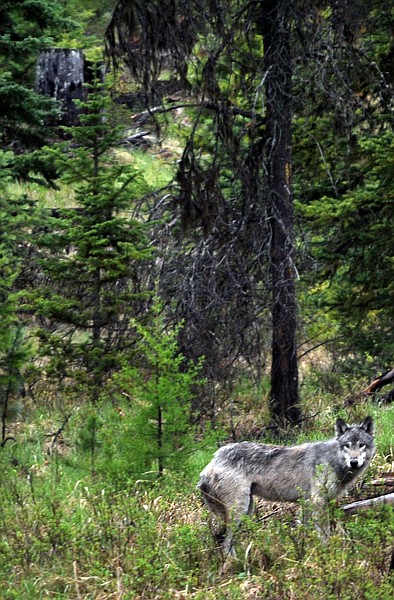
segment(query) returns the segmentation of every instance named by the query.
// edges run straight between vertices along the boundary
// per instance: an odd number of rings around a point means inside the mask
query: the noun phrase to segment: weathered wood
[[[78,110],[74,100],[82,100],[84,92],[83,87],[85,80],[85,64],[84,57],[81,51],[68,49],[50,49],[41,53],[37,63],[36,72],[36,88],[39,93],[52,97],[60,102],[62,114],[62,123],[71,126],[78,123]]]
[[[380,389],[384,386],[390,383],[394,382],[394,368],[389,371],[373,381],[365,388],[358,393],[358,397],[370,395]]]
[[[386,504],[390,505],[394,505],[394,493],[391,493],[380,496],[368,499],[355,502],[342,506],[341,509],[348,515],[354,514],[362,510],[368,509],[376,506],[380,506]]]
[[[381,473],[378,479],[369,482],[370,487],[371,486],[378,486],[390,488],[394,488],[394,472],[384,472],[386,473]]]

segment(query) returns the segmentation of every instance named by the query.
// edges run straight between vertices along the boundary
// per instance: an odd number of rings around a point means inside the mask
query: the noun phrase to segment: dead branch
[[[355,502],[346,505],[341,507],[341,508],[345,513],[347,515],[355,514],[361,510],[368,509],[377,506],[385,505],[386,504],[390,505],[394,505],[394,493],[387,494],[368,499]]]
[[[357,397],[367,396],[372,394],[380,389],[384,386],[390,383],[394,382],[394,368],[389,371],[373,381],[364,389],[360,391],[357,395]]]
[[[11,436],[7,436],[0,444],[0,447],[5,447],[6,442],[9,441],[15,441],[15,438]]]
[[[356,401],[367,397],[371,395],[380,389],[384,386],[390,383],[394,382],[394,368],[372,381],[366,388],[365,388],[359,392],[351,395],[347,397],[344,401],[344,406],[349,406],[353,405]],[[388,403],[393,401],[394,397],[393,390],[391,390],[387,396],[386,401]]]
[[[382,473],[379,478],[370,482],[369,483],[370,486],[379,486],[389,488],[393,488],[394,486],[394,473],[392,472],[388,472],[386,473]]]
[[[145,130],[128,136],[124,139],[124,143],[132,145],[140,145],[144,144],[148,146],[152,144],[151,143],[148,139],[145,139],[145,136],[150,135],[152,131],[148,130]]]
[[[63,422],[57,430],[51,433],[45,434],[44,438],[45,437],[52,437],[52,440],[49,445],[48,449],[48,453],[51,454],[59,439],[67,425],[73,413],[69,413],[71,414],[66,415]]]
[[[167,107],[163,106],[158,106],[152,107],[147,110],[137,114],[132,117],[133,125],[143,126],[148,120],[150,118],[156,114],[163,114],[175,111],[179,109],[192,108],[203,109],[221,113],[225,112],[230,115],[239,116],[252,120],[256,126],[264,124],[266,120],[262,115],[253,111],[246,110],[230,105],[224,105],[209,101],[197,102],[184,102]]]
[[[335,341],[344,337],[346,336],[344,335],[339,335],[324,341],[320,342],[302,353],[298,356],[297,360],[299,360],[299,361],[305,356],[316,349],[320,347]],[[304,343],[300,345],[303,345],[308,342],[304,342]]]

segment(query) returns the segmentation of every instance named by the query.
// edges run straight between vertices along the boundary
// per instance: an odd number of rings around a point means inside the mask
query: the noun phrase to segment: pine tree
[[[164,55],[178,76],[178,85],[185,89],[185,74],[192,92],[196,110],[188,113],[192,121],[177,175],[179,209],[188,239],[178,258],[178,268],[174,268],[175,259],[164,264],[163,291],[178,289],[178,317],[185,318],[186,328],[184,351],[190,356],[205,354],[212,378],[228,381],[241,357],[260,374],[264,346],[271,336],[261,334],[270,327],[272,332],[271,405],[272,419],[282,425],[298,423],[300,417],[296,347],[296,317],[292,182],[291,177],[292,63],[290,38],[293,18],[290,1],[255,3],[226,1],[222,6],[197,0],[190,3],[174,2],[170,9],[155,2],[134,3],[121,0],[117,4],[108,33],[108,45],[114,56],[123,53],[125,62],[148,95],[154,96],[159,88]],[[190,239],[196,251],[185,252]],[[137,39],[135,47],[130,44],[129,39]],[[178,273],[169,284],[171,273]],[[186,63],[187,55],[191,62],[188,70]],[[181,280],[178,276],[179,270],[185,273]]]
[[[10,406],[11,399],[15,397],[19,398],[23,384],[23,369],[29,356],[29,348],[24,336],[24,328],[18,312],[19,295],[17,281],[23,267],[26,232],[33,222],[33,208],[29,200],[24,197],[18,198],[10,193],[7,185],[11,180],[11,172],[6,166],[12,163],[13,157],[9,153],[0,153],[0,317],[1,321],[0,336],[0,402],[1,424],[1,444],[4,445],[6,440],[6,422]]]
[[[392,231],[393,179],[393,158],[394,140],[392,131],[385,128],[376,135],[369,135],[358,138],[358,158],[351,167],[358,172],[359,180],[352,187],[338,195],[323,195],[312,203],[300,207],[301,214],[308,219],[312,245],[313,257],[318,267],[314,274],[315,293],[309,297],[308,303],[315,313],[319,308],[327,314],[341,339],[346,356],[350,346],[354,355],[360,354],[362,366],[368,356],[368,372],[372,358],[378,370],[390,366],[393,349],[392,329],[394,317],[394,274],[393,263],[394,247]]]
[[[341,353],[349,369],[349,355],[357,358],[358,367],[370,376],[371,362],[378,371],[391,366],[393,309],[393,243],[391,219],[393,196],[393,156],[392,85],[394,80],[392,30],[392,9],[384,2],[337,2],[322,14],[322,19],[315,24],[314,33],[309,26],[304,25],[301,52],[305,46],[315,50],[299,70],[295,83],[294,159],[293,164],[297,210],[304,244],[309,256],[304,269],[304,289],[310,286],[305,295],[303,304],[305,319],[314,338],[314,344],[336,337],[336,362]],[[320,334],[316,326],[320,319],[322,324]]]
[[[191,454],[190,447],[197,448],[192,424],[192,399],[202,381],[201,374],[201,362],[196,365],[186,361],[179,348],[179,332],[182,324],[170,330],[166,325],[161,302],[155,296],[149,318],[149,324],[145,325],[135,320],[131,321],[137,332],[137,345],[139,360],[139,366],[130,365],[125,360],[122,370],[114,378],[117,391],[115,395],[120,403],[124,407],[128,418],[124,425],[125,430],[120,429],[121,440],[118,440],[118,452],[120,456],[127,454],[128,469],[138,473],[151,472],[162,477],[165,470],[176,471],[184,468]]]
[[[329,197],[334,219],[342,197],[349,208],[349,194],[356,190],[358,211],[367,198],[368,170],[376,168],[365,150],[364,137],[390,127],[393,76],[392,9],[384,2],[347,1],[317,2],[290,0],[251,2],[227,0],[219,4],[198,0],[170,3],[118,0],[107,34],[108,51],[117,63],[121,56],[150,101],[167,88],[168,68],[173,75],[171,84],[182,98],[179,108],[185,111],[190,125],[177,176],[179,212],[185,229],[180,243],[178,220],[174,218],[178,254],[168,251],[162,270],[162,290],[169,298],[178,297],[177,316],[185,319],[187,332],[183,349],[190,356],[205,352],[212,380],[228,380],[240,357],[259,372],[261,356],[266,352],[265,338],[272,332],[271,408],[274,421],[297,423],[300,415],[297,392],[296,319],[295,276],[301,269],[295,267],[292,194],[293,181],[300,216],[308,215],[302,240],[325,243],[326,229],[314,238],[315,230],[308,227],[313,219],[318,228],[320,208]],[[348,228],[342,238],[342,222],[327,228],[331,250],[341,237],[344,243],[337,246],[338,262],[341,248],[346,248],[345,258],[350,260],[349,269],[335,271],[350,274],[340,282],[348,286],[346,316],[352,311],[351,295],[361,292],[362,300],[377,294],[377,277],[355,276],[356,263],[362,254],[367,269],[381,253],[364,247],[373,243],[366,229]],[[374,230],[387,234],[386,201],[381,223],[378,210],[372,219],[366,218]],[[391,280],[390,260],[379,261],[379,280]],[[161,97],[167,111],[177,108],[175,93],[167,100],[165,92]],[[323,262],[328,272],[333,263],[328,252]],[[312,246],[307,251],[321,259],[323,255]],[[365,221],[352,217],[358,227]],[[354,240],[358,246],[348,252]],[[391,319],[387,309],[383,317]],[[369,294],[364,293],[371,282]]]
[[[38,236],[39,262],[42,272],[43,283],[32,295],[31,301],[36,315],[46,324],[38,330],[41,352],[50,358],[47,370],[59,379],[77,384],[78,394],[83,387],[92,401],[96,402],[107,375],[117,367],[120,355],[129,341],[129,321],[135,299],[141,291],[139,287],[139,265],[152,257],[143,224],[132,216],[134,204],[145,188],[144,180],[136,169],[118,161],[114,149],[120,142],[123,129],[115,124],[114,110],[107,88],[96,81],[90,90],[86,102],[80,102],[80,127],[64,128],[70,140],[45,150],[54,160],[61,177],[61,181],[73,195],[72,202],[77,207],[54,211],[50,217],[45,219],[45,228]]]

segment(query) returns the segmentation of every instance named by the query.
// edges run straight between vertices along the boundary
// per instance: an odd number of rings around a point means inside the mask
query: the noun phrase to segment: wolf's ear
[[[343,419],[339,418],[338,418],[336,422],[335,429],[337,437],[339,437],[345,433],[350,427]]]
[[[362,429],[367,433],[372,436],[373,436],[375,431],[374,422],[371,416],[367,416],[364,420],[360,427]]]

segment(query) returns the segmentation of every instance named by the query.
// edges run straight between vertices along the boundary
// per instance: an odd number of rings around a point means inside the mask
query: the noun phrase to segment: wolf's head
[[[341,458],[348,468],[355,470],[359,469],[368,465],[373,457],[375,452],[374,435],[374,423],[372,417],[367,416],[360,425],[348,425],[343,419],[338,418],[336,422],[336,429],[337,441],[339,445]]]

